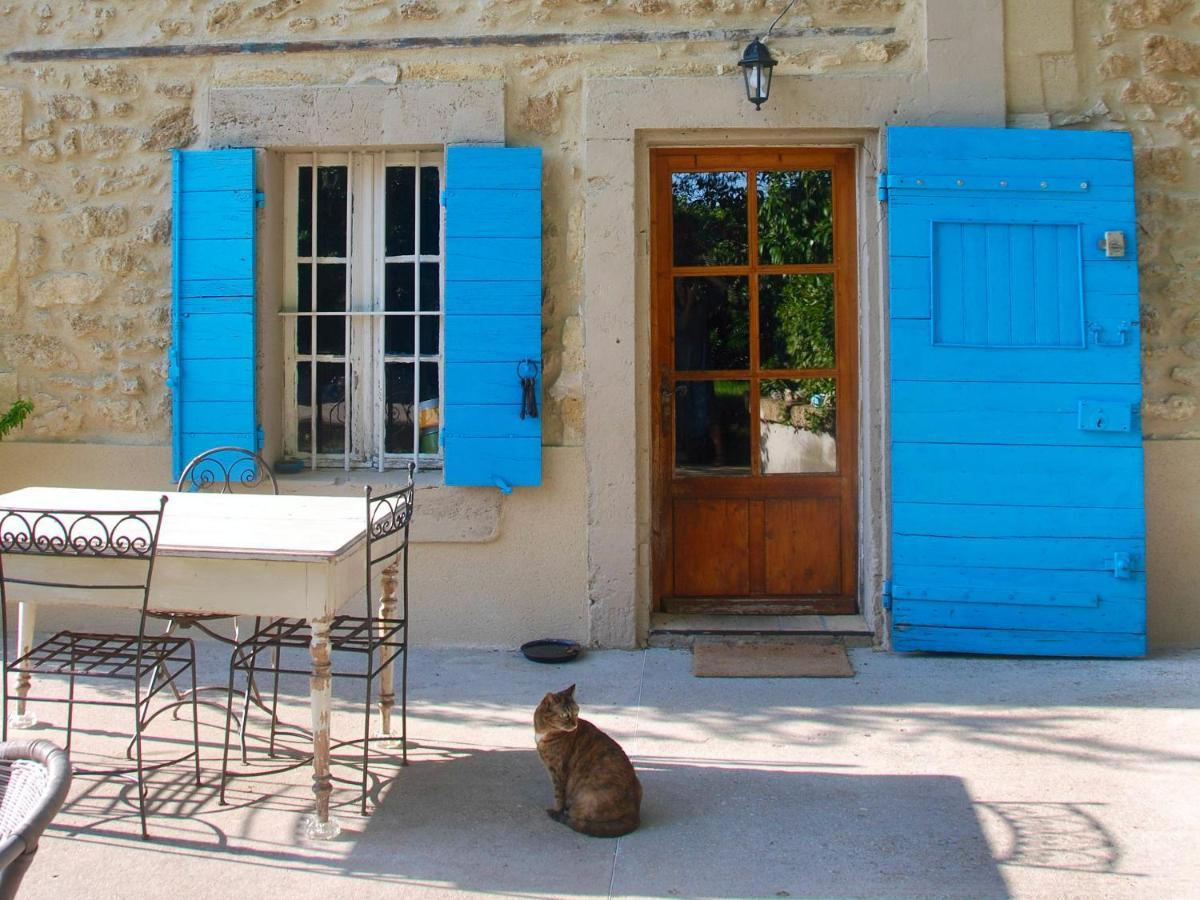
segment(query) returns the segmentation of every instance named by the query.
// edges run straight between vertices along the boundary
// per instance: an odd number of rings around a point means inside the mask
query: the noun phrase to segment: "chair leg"
[[[254,678],[258,649],[252,649],[250,655],[246,690],[243,700],[243,709],[239,727],[239,736],[242,764],[248,763],[246,741],[246,734],[250,712],[251,696],[251,686],[254,682]]]
[[[275,742],[278,719],[277,712],[280,672],[280,646],[274,646],[272,652],[272,662],[273,674],[272,697],[270,712],[269,753],[270,758],[275,758]]]
[[[191,675],[191,697],[193,713],[193,736],[196,782],[196,786],[202,786],[200,759],[200,747],[198,725],[197,678],[197,671],[196,652],[194,643],[189,643]]]
[[[404,640],[404,648],[402,652],[401,701],[401,731],[402,753],[402,766],[408,766],[407,715],[407,686],[408,664],[408,639],[406,622],[402,632]]]
[[[364,700],[364,715],[362,773],[361,815],[366,816],[367,812],[367,796],[369,776],[369,761],[371,709],[373,695],[374,679],[372,672],[374,659],[374,653],[367,653],[367,663],[368,667]]]
[[[135,702],[135,740],[137,775],[137,786],[139,810],[139,815],[143,840],[149,840],[146,816],[146,794],[145,775],[143,767],[142,732],[142,710],[139,696]]]
[[[232,708],[235,678],[235,663],[237,650],[231,658],[229,676],[226,709],[226,718],[224,734],[219,801],[220,805],[226,805],[226,787],[228,776],[229,746],[232,724]]]
[[[69,754],[72,746],[73,724],[73,716],[75,705],[75,690],[76,680],[74,675],[70,675],[69,680],[68,698],[67,709],[68,711],[67,718],[65,744],[65,750]]]

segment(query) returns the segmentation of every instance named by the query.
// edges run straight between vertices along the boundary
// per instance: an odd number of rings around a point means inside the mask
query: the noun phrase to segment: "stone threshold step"
[[[737,615],[656,613],[652,615],[648,642],[650,647],[690,647],[697,636],[730,635],[760,636],[829,635],[847,638],[850,645],[870,645],[872,632],[861,615]]]

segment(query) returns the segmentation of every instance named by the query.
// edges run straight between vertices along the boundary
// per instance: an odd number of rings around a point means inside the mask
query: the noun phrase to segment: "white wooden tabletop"
[[[175,556],[321,562],[338,560],[354,551],[365,538],[367,512],[365,498],[292,495],[233,495],[52,487],[28,487],[0,495],[0,508],[85,511],[157,509],[161,495],[168,498],[161,529],[158,551],[159,556]]]

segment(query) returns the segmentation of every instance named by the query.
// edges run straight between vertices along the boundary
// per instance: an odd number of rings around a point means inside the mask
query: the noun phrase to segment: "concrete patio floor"
[[[151,777],[151,843],[139,840],[133,790],[118,782],[77,779],[67,806],[51,828],[24,885],[23,898],[106,897],[425,897],[470,893],[525,896],[988,897],[1200,897],[1200,651],[1125,662],[906,657],[854,649],[854,680],[696,680],[687,651],[593,652],[567,667],[539,666],[509,652],[450,650],[413,652],[410,703],[411,766],[401,770],[389,755],[378,755],[378,808],[362,819],[348,786],[334,791],[345,832],[334,842],[312,845],[298,835],[310,796],[307,770],[233,782],[228,808],[215,801],[222,719],[212,708],[201,711],[206,786],[195,788],[188,765],[166,769]],[[530,713],[543,693],[576,681],[583,713],[620,740],[636,763],[645,789],[642,829],[618,840],[583,838],[545,816],[551,790],[534,747]],[[126,711],[78,712],[77,757],[119,752]],[[351,738],[361,729],[350,684],[342,684],[334,724],[335,736]],[[160,721],[169,740],[146,742],[152,755],[178,754],[186,723]],[[305,684],[287,681],[284,718],[305,721]],[[223,649],[204,644],[202,681],[223,680]],[[56,728],[10,734],[63,738]],[[61,722],[64,708],[42,707],[44,717]]]

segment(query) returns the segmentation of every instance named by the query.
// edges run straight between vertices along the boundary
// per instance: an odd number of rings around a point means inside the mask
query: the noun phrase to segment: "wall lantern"
[[[738,64],[742,68],[748,100],[755,104],[756,110],[761,110],[761,106],[768,100],[771,85],[772,71],[777,62],[771,55],[765,42],[777,24],[791,9],[797,0],[790,0],[762,36],[754,39],[746,47]]]
[[[768,100],[773,68],[776,64],[767,47],[760,39],[754,39],[746,48],[738,64],[742,68],[743,72],[748,100],[755,104],[756,110],[761,110],[761,105]]]

